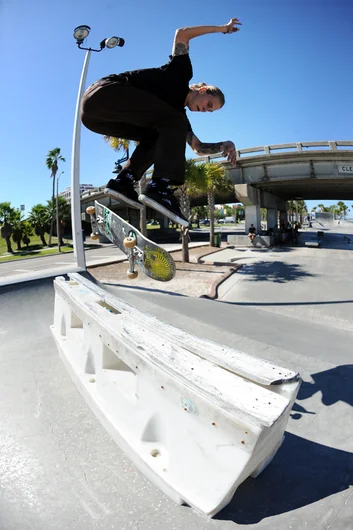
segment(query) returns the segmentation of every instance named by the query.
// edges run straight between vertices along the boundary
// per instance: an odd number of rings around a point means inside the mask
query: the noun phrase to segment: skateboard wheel
[[[90,236],[90,237],[92,240],[96,240],[99,239],[99,234],[92,233]]]
[[[133,271],[132,273],[129,269],[127,272],[127,275],[130,280],[131,279],[135,279],[138,275],[138,271]]]
[[[94,206],[90,206],[86,208],[86,213],[89,215],[94,215],[95,213],[95,208]]]
[[[129,248],[133,248],[136,244],[136,239],[132,237],[126,237],[125,239],[124,237],[123,243],[124,247]]]

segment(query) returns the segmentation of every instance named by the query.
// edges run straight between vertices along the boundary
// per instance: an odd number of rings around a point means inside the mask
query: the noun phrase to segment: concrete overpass
[[[353,200],[353,141],[325,141],[321,142],[305,142],[282,144],[248,148],[237,151],[237,167],[233,168],[220,155],[212,157],[197,157],[195,162],[210,161],[218,161],[224,165],[227,170],[229,179],[234,183],[234,193],[227,195],[223,194],[216,198],[216,203],[222,203],[239,201],[244,204],[246,212],[246,230],[251,222],[260,230],[260,208],[267,208],[267,227],[273,227],[277,222],[277,212],[286,219],[286,201],[296,199],[311,199]],[[120,210],[123,206],[103,195],[104,185],[94,191],[85,193],[81,199],[81,210],[84,218],[85,208],[95,200],[99,200],[114,210]],[[206,197],[199,196],[196,201],[191,201],[196,205],[208,203]]]
[[[251,222],[260,229],[260,207],[267,208],[268,218],[268,226],[272,227],[277,223],[277,210],[286,218],[286,201],[296,199],[311,199],[353,200],[353,141],[325,141],[321,142],[305,142],[265,146],[249,148],[237,151],[238,159],[237,168],[233,169],[228,166],[228,176],[234,184],[237,200],[245,205],[247,224],[247,228]]]

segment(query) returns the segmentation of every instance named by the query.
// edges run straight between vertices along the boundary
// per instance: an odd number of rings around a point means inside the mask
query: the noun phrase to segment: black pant
[[[89,87],[83,96],[81,110],[81,120],[86,127],[94,132],[119,138],[139,141],[139,145],[135,149],[130,159],[130,166],[138,181],[153,163],[154,165],[153,178],[169,178],[173,184],[180,185],[184,183],[185,175],[185,154],[187,123],[186,115],[150,93],[136,88],[123,81],[109,82],[100,80]]]

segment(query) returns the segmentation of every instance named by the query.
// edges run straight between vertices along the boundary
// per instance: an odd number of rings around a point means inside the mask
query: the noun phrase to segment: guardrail
[[[155,317],[144,314],[78,274],[72,274],[69,281],[59,277],[54,281],[55,291],[54,324],[51,328],[64,364],[89,406],[117,443],[146,476],[177,503],[186,504],[211,517],[229,503],[239,485],[249,476],[256,477],[271,461],[281,444],[292,406],[300,386],[299,374],[260,359],[197,337],[162,322]]]
[[[262,155],[269,155],[275,152],[282,151],[291,151],[302,152],[313,149],[317,150],[317,148],[326,148],[322,150],[336,151],[343,147],[349,147],[353,149],[353,141],[323,141],[319,142],[300,142],[283,144],[279,144],[263,146],[254,147],[238,150],[237,151],[237,156],[240,157],[243,155],[249,155],[255,153],[259,153]]]

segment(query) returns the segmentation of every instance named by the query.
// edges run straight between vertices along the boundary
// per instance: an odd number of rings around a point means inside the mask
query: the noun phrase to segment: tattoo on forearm
[[[215,143],[203,143],[201,142],[197,148],[197,152],[201,154],[207,155],[210,154],[215,154],[220,152],[223,151],[223,142]]]
[[[192,143],[192,142],[194,135],[192,131],[187,131],[186,136],[186,141],[191,147]]]
[[[176,56],[181,55],[185,55],[189,53],[189,45],[187,44],[188,45],[181,43],[176,43],[174,49],[174,55]]]

